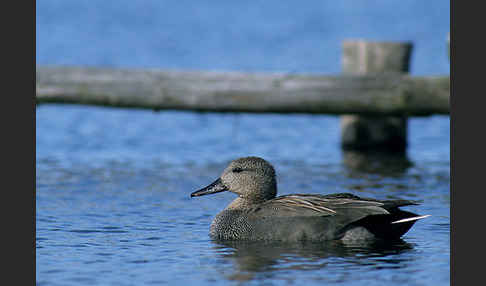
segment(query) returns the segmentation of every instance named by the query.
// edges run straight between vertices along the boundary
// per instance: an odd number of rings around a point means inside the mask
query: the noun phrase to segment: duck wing
[[[369,215],[389,214],[389,209],[404,205],[413,204],[413,202],[404,200],[396,201],[382,201],[371,199],[363,198],[347,193],[341,193],[329,195],[307,194],[294,194],[281,196],[265,202],[251,211],[257,213],[261,216],[277,216],[281,217],[306,216],[345,216],[351,221],[357,220]]]
[[[340,193],[329,195],[305,194],[295,194],[278,197],[268,201],[260,205],[251,211],[259,219],[269,219],[276,224],[286,221],[293,221],[292,225],[297,229],[306,227],[312,225],[313,230],[317,229],[319,224],[326,225],[323,235],[327,237],[340,238],[349,230],[359,227],[364,228],[375,236],[383,238],[398,238],[411,228],[415,221],[428,216],[419,216],[413,213],[398,209],[402,206],[413,205],[417,205],[417,202],[409,200],[379,200],[359,197],[348,193]],[[348,237],[352,237],[357,234],[354,233]],[[312,231],[309,233],[316,233]]]

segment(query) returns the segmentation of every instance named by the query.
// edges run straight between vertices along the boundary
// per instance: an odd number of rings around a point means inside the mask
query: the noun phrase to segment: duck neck
[[[254,196],[248,197],[240,196],[232,201],[226,208],[228,210],[236,210],[249,209],[268,200],[275,198],[276,194],[276,186],[273,187],[271,192],[260,192],[267,195],[265,196]]]
[[[254,206],[258,202],[254,202],[245,198],[239,197],[235,199],[224,209],[229,210],[237,210],[248,209]]]

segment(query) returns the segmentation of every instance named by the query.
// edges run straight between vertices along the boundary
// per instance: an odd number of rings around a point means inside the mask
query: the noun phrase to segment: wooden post
[[[369,151],[380,151],[398,153],[405,153],[407,142],[407,119],[405,116],[395,117],[385,116],[341,115],[341,145],[344,150]],[[342,48],[343,53],[342,62],[343,73],[352,75],[377,74],[402,74],[409,72],[409,62],[412,48],[412,44],[407,42],[403,43],[385,42],[368,42],[360,40],[344,41]]]

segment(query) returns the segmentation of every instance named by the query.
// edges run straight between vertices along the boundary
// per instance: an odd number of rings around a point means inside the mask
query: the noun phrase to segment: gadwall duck
[[[190,197],[194,197],[226,191],[234,192],[239,196],[215,217],[210,227],[210,238],[217,240],[270,240],[293,241],[356,240],[397,239],[407,232],[417,220],[428,216],[421,216],[398,208],[402,206],[417,205],[415,201],[405,200],[379,200],[359,197],[348,193],[342,193],[325,195],[313,194],[293,194],[276,197],[277,191],[276,175],[273,166],[264,159],[257,157],[246,157],[233,160],[219,178],[208,186],[192,193]]]

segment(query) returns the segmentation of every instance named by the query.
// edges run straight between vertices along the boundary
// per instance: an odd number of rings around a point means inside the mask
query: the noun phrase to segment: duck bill
[[[218,178],[218,179],[209,185],[199,190],[192,193],[191,192],[191,197],[196,197],[211,194],[212,194],[221,192],[229,190],[227,188],[222,182],[220,178]]]

